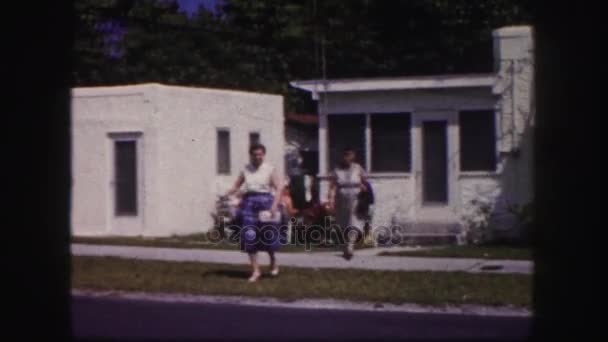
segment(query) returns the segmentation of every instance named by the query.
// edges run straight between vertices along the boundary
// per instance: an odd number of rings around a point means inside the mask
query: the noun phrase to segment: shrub
[[[465,207],[465,211],[461,218],[464,230],[464,235],[466,243],[469,244],[480,245],[489,242],[491,237],[490,230],[490,219],[492,211],[492,206],[488,203],[475,199],[469,201],[469,205]]]

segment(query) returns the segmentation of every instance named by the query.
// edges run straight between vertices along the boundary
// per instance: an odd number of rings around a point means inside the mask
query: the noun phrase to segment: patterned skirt
[[[272,195],[268,193],[246,193],[239,206],[239,216],[238,220],[241,226],[240,235],[240,247],[242,251],[249,253],[254,253],[258,251],[277,251],[280,247],[284,234],[281,223],[271,223],[265,222],[263,223],[259,221],[259,211],[270,210],[274,199]]]

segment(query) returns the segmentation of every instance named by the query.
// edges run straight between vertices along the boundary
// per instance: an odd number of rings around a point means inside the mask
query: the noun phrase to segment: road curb
[[[161,293],[128,292],[122,291],[97,291],[77,289],[71,291],[73,297],[114,298],[133,300],[142,300],[175,303],[212,304],[223,304],[291,308],[323,310],[337,310],[416,313],[427,314],[444,314],[498,317],[531,317],[532,313],[527,309],[511,307],[496,307],[476,305],[460,305],[432,306],[409,303],[403,304],[360,302],[355,302],[331,299],[301,299],[290,301],[269,297],[221,296]]]

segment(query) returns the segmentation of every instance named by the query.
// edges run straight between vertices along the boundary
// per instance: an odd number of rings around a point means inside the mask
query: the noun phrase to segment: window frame
[[[497,111],[493,108],[481,108],[477,109],[462,109],[458,110],[458,151],[459,149],[458,172],[461,174],[494,174],[498,172],[499,164],[498,133],[498,116]],[[492,122],[490,123],[492,139],[492,158],[491,162],[492,166],[489,168],[464,169],[464,159],[463,136],[464,138],[462,121],[463,113],[469,113],[472,115],[479,115],[482,113],[488,114],[491,118]]]
[[[369,171],[369,159],[368,155],[369,151],[368,144],[369,140],[367,137],[369,129],[369,115],[366,113],[360,113],[355,112],[351,113],[335,113],[327,114],[327,140],[326,144],[327,150],[327,172],[330,173],[341,152],[335,151],[336,156],[332,156],[332,129],[331,124],[332,118],[351,116],[358,116],[362,118],[363,124],[360,128],[362,128],[361,133],[361,146],[354,146],[355,149],[362,147],[362,151],[357,150],[356,162],[360,164],[368,173]]]
[[[380,175],[389,174],[409,174],[412,172],[413,164],[413,113],[410,111],[397,111],[393,112],[372,112],[367,114],[368,118],[369,140],[368,146],[369,152],[369,167],[367,171],[370,174],[376,174]],[[407,170],[374,170],[374,138],[373,117],[388,116],[393,115],[407,116],[409,123],[407,140],[408,142]]]
[[[249,146],[251,146],[255,143],[252,140],[252,136],[257,135],[257,143],[262,144],[261,132],[258,130],[254,131],[250,131],[249,134]]]
[[[215,161],[216,159],[216,174],[221,176],[224,175],[231,175],[232,171],[232,155],[231,132],[230,128],[224,127],[217,127],[216,130],[215,152],[216,156]],[[221,156],[220,149],[220,133],[227,133],[227,162],[226,160],[227,166],[223,169],[220,160]]]
[[[143,180],[142,145],[142,132],[111,132],[107,134],[110,139],[111,152],[111,161],[110,159],[112,173],[111,177],[112,191],[111,195],[113,204],[112,213],[114,217],[139,217],[142,211],[141,194],[143,186]],[[134,211],[123,211],[118,208],[120,202],[118,198],[118,175],[117,150],[116,145],[121,142],[133,142],[135,151],[134,162],[135,167],[134,194],[134,199],[135,203],[134,207]]]

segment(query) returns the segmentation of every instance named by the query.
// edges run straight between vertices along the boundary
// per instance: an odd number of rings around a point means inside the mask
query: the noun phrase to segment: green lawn
[[[416,251],[404,251],[392,252],[388,251],[380,253],[379,255],[386,256],[405,256],[428,257],[463,258],[495,259],[497,260],[501,259],[520,260],[532,260],[532,256],[531,249],[520,247],[494,246],[449,246],[446,247],[427,249]]]
[[[72,260],[72,288],[86,290],[109,290],[218,295],[234,295],[272,297],[288,300],[307,298],[331,298],[343,300],[395,303],[414,303],[435,305],[456,304],[475,304],[497,306],[509,305],[528,308],[531,304],[531,276],[518,274],[476,274],[460,272],[416,272],[322,269],[283,267],[278,278],[264,277],[256,284],[248,283],[249,270],[247,266],[185,262],[150,261],[104,257],[90,257],[74,256]]]
[[[106,245],[129,246],[156,247],[172,248],[203,249],[238,250],[239,248],[238,244],[226,241],[216,242],[210,241],[205,233],[182,236],[153,238],[133,237],[72,237],[71,242],[73,243]],[[324,245],[314,245],[308,250],[302,245],[293,245],[289,244],[281,247],[280,252],[303,252],[336,251],[341,250],[340,247]],[[366,245],[361,244],[356,246],[356,249],[369,248],[374,246],[370,244]]]

